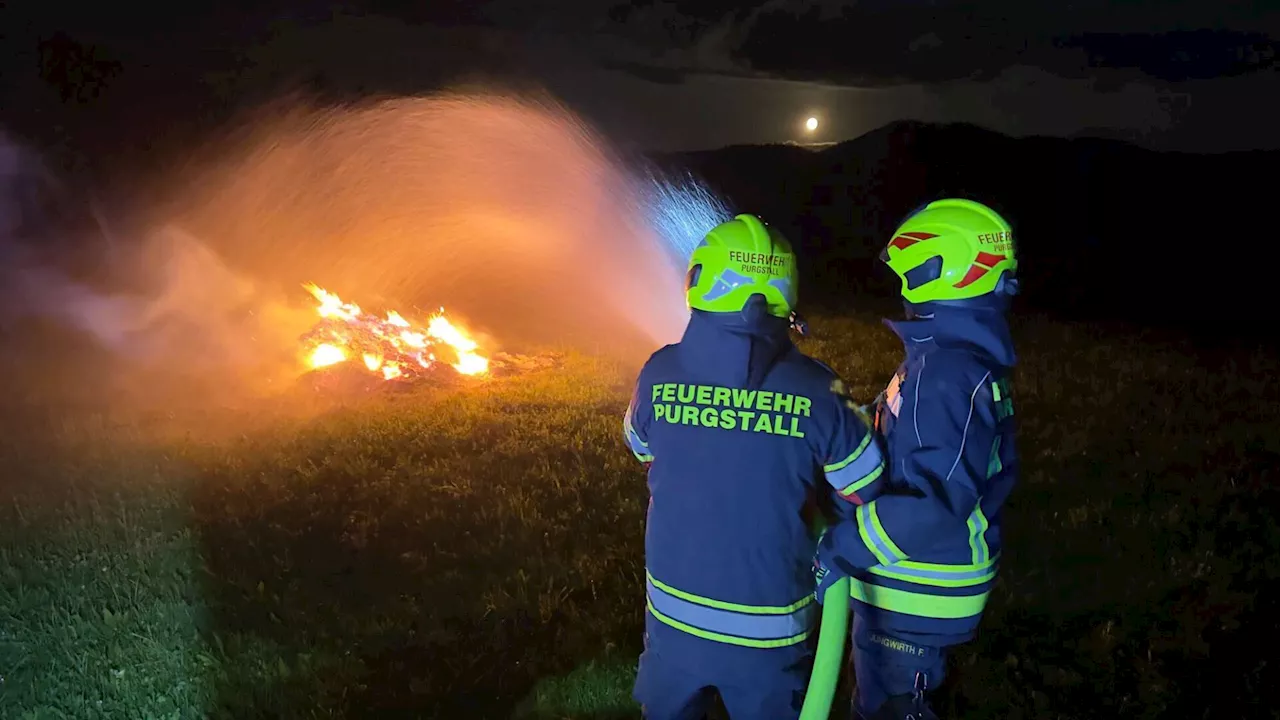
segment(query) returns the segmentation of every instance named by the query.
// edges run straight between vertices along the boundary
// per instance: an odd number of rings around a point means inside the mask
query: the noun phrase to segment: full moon
[[[818,119],[815,117],[809,117],[805,123],[805,129],[811,132],[817,129],[818,125]]]

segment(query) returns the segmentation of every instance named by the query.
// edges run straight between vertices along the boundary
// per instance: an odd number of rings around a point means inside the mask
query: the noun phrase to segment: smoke
[[[619,350],[633,356],[677,339],[687,318],[682,281],[687,254],[708,229],[731,216],[727,208],[690,177],[670,182],[653,171],[623,162],[596,133],[569,110],[545,97],[450,93],[328,108],[292,97],[254,114],[150,184],[154,189],[143,206],[111,209],[134,227],[153,228],[110,254],[115,280],[109,293],[43,262],[10,263],[10,274],[23,308],[76,327],[138,367],[164,367],[244,386],[244,378],[277,377],[263,368],[296,365],[297,337],[314,317],[302,284],[312,282],[366,306],[444,308],[490,342],[505,345],[568,343],[590,350]]]
[[[35,364],[9,376],[8,381],[30,383],[34,374],[43,393],[78,400],[101,398],[114,405],[159,404],[164,406],[226,404],[276,391],[297,376],[297,338],[314,323],[314,313],[271,292],[225,265],[207,246],[177,228],[164,227],[146,237],[119,270],[139,287],[106,289],[76,278],[54,265],[36,262],[28,253],[4,272],[11,318],[35,318],[58,325],[93,343],[87,347],[61,336],[51,343],[47,337],[21,333],[8,337],[6,352],[15,355],[14,346],[35,354]]]
[[[250,368],[263,366],[293,346],[287,328],[297,334],[303,332],[315,317],[272,296],[246,276],[229,268],[209,247],[177,227],[163,227],[149,236],[140,246],[134,269],[148,284],[140,293],[101,292],[49,269],[29,269],[20,276],[22,294],[39,302],[34,309],[61,319],[133,361],[151,365],[179,366],[193,372],[211,372],[222,367]]]

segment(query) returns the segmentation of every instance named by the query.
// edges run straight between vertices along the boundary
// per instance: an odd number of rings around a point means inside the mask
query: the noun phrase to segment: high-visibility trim
[[[1003,421],[1014,414],[1014,410],[1012,400],[1007,383],[1007,378],[1003,378],[992,383],[992,395],[996,408],[996,414],[997,420]]]
[[[650,600],[647,605],[648,611],[659,621],[669,626],[698,637],[716,642],[746,647],[766,649],[771,648],[786,647],[804,642],[809,638],[811,632],[807,631],[794,637],[774,640],[759,640],[728,635],[700,629],[674,619],[658,611]]]
[[[908,557],[890,538],[879,518],[875,502],[859,506],[857,512],[857,523],[860,536],[866,546],[882,565],[888,565],[904,560]]]
[[[847,456],[843,460],[830,464],[824,465],[824,472],[831,473],[840,470],[859,458],[864,451],[872,444],[872,437],[870,431],[864,435],[859,445]]]
[[[808,595],[787,606],[758,606],[726,602],[700,596],[677,589],[656,579],[646,570],[646,581],[665,593],[696,604],[740,613],[758,615],[789,615],[814,603],[813,595]]]
[[[990,479],[1003,470],[1003,464],[1000,457],[1001,441],[1001,436],[996,436],[993,443],[991,454],[987,471],[987,478]]]
[[[921,617],[937,619],[961,619],[979,615],[983,612],[989,596],[989,591],[973,595],[959,596],[948,596],[932,595],[878,586],[864,581],[853,579],[851,583],[851,598],[880,609]]]
[[[811,633],[814,625],[817,607],[810,597],[786,607],[750,606],[717,601],[682,592],[670,592],[671,588],[656,581],[649,575],[646,584],[648,611],[659,621],[687,633],[713,641],[740,646],[762,648],[785,647],[805,641]],[[721,606],[747,609],[733,610]]]
[[[631,421],[632,413],[632,408],[628,407],[623,419],[623,424],[624,434],[630,449],[640,462],[650,462],[654,459],[648,448],[648,444],[642,439],[634,428]]]
[[[967,521],[970,535],[969,541],[972,555],[972,563],[978,566],[990,561],[990,550],[985,538],[985,534],[990,525],[981,508],[981,497]]]
[[[878,445],[873,441],[872,432],[867,432],[860,444],[849,456],[839,462],[823,466],[829,483],[844,497],[850,497],[868,486],[883,474],[885,467],[883,456]]]
[[[876,566],[868,569],[870,573],[900,581],[940,587],[970,587],[984,584],[994,579],[997,573],[999,555],[983,564],[970,564],[956,565],[933,563],[927,563],[905,560],[886,566]]]

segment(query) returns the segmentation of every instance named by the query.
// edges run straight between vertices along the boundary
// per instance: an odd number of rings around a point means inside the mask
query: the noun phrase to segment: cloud
[[[571,35],[565,27],[524,34],[499,27],[412,27],[384,18],[352,18],[282,35],[253,53],[258,73],[292,72],[320,76],[337,92],[355,95],[372,89],[399,93],[435,87],[459,76],[456,67],[479,68],[484,75],[517,85],[545,86],[624,143],[646,149],[701,149],[736,143],[775,142],[799,138],[795,129],[806,113],[821,112],[826,138],[837,140],[856,136],[898,119],[971,122],[1013,135],[1069,136],[1084,133],[1136,140],[1153,147],[1194,146],[1204,149],[1231,149],[1238,138],[1227,132],[1197,139],[1179,128],[1187,126],[1206,132],[1223,124],[1217,104],[1192,99],[1218,96],[1207,81],[1163,84],[1135,70],[1100,70],[1074,77],[1028,61],[993,66],[973,77],[960,73],[924,74],[925,80],[872,78],[865,85],[817,71],[810,81],[786,80],[742,60],[738,47],[755,22],[750,14],[728,14],[715,21],[689,20],[703,28],[684,45],[662,46],[655,38],[643,43],[630,38],[646,37],[653,27],[630,27],[630,35]],[[950,41],[944,32],[919,33],[903,34],[903,53],[925,56],[944,51]],[[1064,46],[1057,51],[1067,66],[1084,66],[1089,60],[1085,48]],[[1270,86],[1257,74],[1241,76],[1240,89]],[[1248,136],[1253,140],[1266,136],[1260,120]],[[1254,116],[1264,117],[1258,100],[1251,106]],[[649,23],[677,16],[654,13]],[[752,11],[758,19],[773,5]]]
[[[707,147],[716,143],[709,133],[722,133],[723,142],[768,142],[791,137],[794,116],[813,109],[832,117],[823,126],[834,137],[855,135],[897,118],[972,122],[1013,135],[1098,135],[1134,141],[1157,149],[1191,149],[1210,152],[1275,145],[1261,118],[1273,117],[1279,82],[1273,72],[1280,46],[1261,30],[1280,27],[1280,13],[1199,1],[1143,12],[1093,0],[1048,9],[1014,0],[994,0],[976,17],[968,7],[944,0],[861,0],[857,2],[774,0],[749,6],[684,12],[681,2],[644,2],[595,22],[592,36],[559,35],[547,43],[583,54],[575,62],[618,71],[598,78],[584,68],[558,84],[587,107],[598,104],[576,87],[607,87],[612,106],[601,112],[630,136],[661,147]],[[680,109],[669,121],[691,127],[658,131],[663,122],[637,123],[626,117],[640,111],[653,119],[670,115]],[[727,108],[740,106],[752,119],[752,128],[726,119]],[[687,88],[658,98],[647,90],[652,83]],[[710,126],[688,120],[703,112],[717,118]],[[1199,25],[1217,30],[1184,30]]]
[[[912,40],[908,45],[908,50],[914,52],[920,50],[935,49],[939,47],[944,43],[936,32],[930,31]]]
[[[1154,38],[1155,33],[1177,27],[1180,19],[1166,12],[1105,9],[1102,0],[1080,0],[1071,6],[1034,7],[1019,0],[992,0],[979,16],[949,0],[773,0],[746,5],[730,0],[643,0],[613,4],[580,0],[503,0],[489,3],[444,3],[427,15],[398,13],[417,25],[387,15],[343,16],[321,23],[279,28],[264,46],[245,51],[234,72],[199,72],[203,82],[225,97],[256,99],[275,93],[281,83],[303,81],[342,96],[419,93],[464,81],[512,88],[546,86],[618,138],[645,149],[699,149],[740,142],[775,142],[794,138],[805,113],[821,112],[826,140],[849,138],[897,119],[972,122],[1015,135],[1101,133],[1163,147],[1236,148],[1243,139],[1273,145],[1265,118],[1274,116],[1275,74],[1254,71],[1274,66],[1275,48],[1265,37],[1240,29],[1253,20],[1245,8],[1179,2],[1189,23],[1217,24],[1221,31]],[[132,69],[122,79],[142,99],[154,78]],[[1228,106],[1249,132],[1232,133]],[[1234,74],[1241,82],[1197,79],[1210,74]],[[151,62],[152,67],[170,70],[176,64]]]
[[[1280,41],[1273,41],[1264,33],[1237,32],[1209,29],[1153,34],[1111,33],[1086,33],[1063,39],[1058,43],[1065,48],[1079,48],[1086,53],[1088,67],[1113,67],[1134,68],[1153,78],[1175,82],[1244,75],[1274,68],[1280,49]]]
[[[1000,0],[984,5],[983,14],[975,14],[970,5],[943,1],[895,1],[773,0],[749,6],[706,4],[696,13],[677,2],[648,2],[599,10],[595,21],[577,23],[591,30],[577,35],[564,24],[550,23],[560,38],[589,51],[603,63],[630,68],[660,68],[667,71],[781,78],[862,86],[878,86],[994,78],[1013,66],[1032,65],[1065,77],[1086,77],[1111,71],[1140,71],[1154,80],[1171,82],[1261,71],[1273,67],[1280,45],[1259,28],[1280,28],[1280,12],[1221,7],[1219,2],[1179,3],[1177,9],[1137,13],[1096,0],[1048,9],[1013,0]],[[1199,26],[1215,30],[1185,30]]]

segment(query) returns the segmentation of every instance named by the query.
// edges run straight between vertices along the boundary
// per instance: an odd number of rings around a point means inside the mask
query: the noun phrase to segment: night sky
[[[339,94],[419,92],[459,81],[502,82],[518,88],[544,85],[624,145],[641,149],[690,150],[740,143],[843,140],[899,119],[975,123],[1010,135],[1093,136],[1127,139],[1151,148],[1207,152],[1280,147],[1274,124],[1280,89],[1276,67],[1280,10],[1253,10],[1268,3],[1226,3],[1207,1],[1030,3],[1020,0],[973,3],[908,0],[738,3],[575,0],[328,3],[277,0],[273,3],[172,3],[161,15],[143,5],[89,4],[73,9],[32,1],[4,10],[6,107],[38,105],[58,96],[39,77],[67,76],[49,49],[68,39],[94,47],[106,71],[97,96],[81,88],[85,106],[136,106],[141,95],[162,96],[178,107],[186,97],[257,98],[283,78],[300,78]],[[815,136],[804,133],[801,124],[812,114],[823,122]]]

